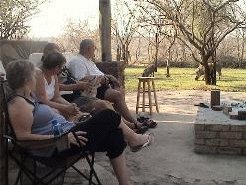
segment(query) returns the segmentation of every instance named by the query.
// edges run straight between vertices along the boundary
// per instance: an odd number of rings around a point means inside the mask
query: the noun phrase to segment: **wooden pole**
[[[101,58],[103,62],[108,62],[112,61],[111,44],[111,11],[110,0],[99,0],[100,22],[99,20],[99,24],[100,30],[101,50]]]

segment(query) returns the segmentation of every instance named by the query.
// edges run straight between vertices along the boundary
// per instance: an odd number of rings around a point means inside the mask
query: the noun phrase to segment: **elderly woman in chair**
[[[52,121],[57,120],[61,123],[63,131],[68,131],[76,126],[76,134],[84,148],[84,150],[88,150],[94,152],[106,152],[110,160],[119,183],[122,185],[130,185],[124,154],[124,150],[127,142],[131,150],[136,152],[151,144],[152,136],[147,134],[143,135],[134,133],[131,129],[121,122],[121,116],[109,109],[104,110],[98,113],[82,124],[70,122],[47,105],[38,102],[36,96],[32,93],[35,89],[36,85],[34,65],[29,62],[25,61],[13,61],[7,65],[6,75],[9,85],[15,93],[9,100],[8,107],[10,121],[18,140],[42,140],[52,138],[54,137],[52,129]],[[70,150],[74,150],[78,149],[78,144],[73,134],[68,133],[68,140],[70,143]],[[48,152],[56,156],[56,150]]]

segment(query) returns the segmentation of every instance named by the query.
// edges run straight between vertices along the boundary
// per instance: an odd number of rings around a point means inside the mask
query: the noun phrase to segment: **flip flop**
[[[148,135],[148,139],[147,140],[144,144],[130,147],[131,152],[137,152],[144,148],[149,146],[153,143],[154,137],[153,133],[148,133],[150,134],[146,134]]]

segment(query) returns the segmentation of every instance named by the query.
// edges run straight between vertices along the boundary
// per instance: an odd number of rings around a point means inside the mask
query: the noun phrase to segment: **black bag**
[[[61,73],[62,78],[65,79],[62,83],[65,84],[76,84],[76,80],[75,79],[69,71],[66,66],[64,66]],[[74,90],[72,94],[66,94],[62,95],[63,98],[69,102],[71,102],[77,98],[81,96],[81,91],[79,90]]]

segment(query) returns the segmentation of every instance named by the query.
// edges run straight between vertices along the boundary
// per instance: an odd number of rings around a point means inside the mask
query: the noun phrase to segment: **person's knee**
[[[111,109],[107,109],[103,110],[92,115],[92,116],[94,120],[97,124],[104,125],[104,127],[106,127],[110,130],[112,130],[118,128],[121,122],[121,116],[113,110]]]
[[[121,92],[120,91],[112,90],[108,92],[107,91],[106,98],[107,99],[108,99],[114,102],[118,101],[122,101],[123,100],[123,96]]]
[[[98,100],[100,99],[96,100],[95,100],[92,105],[93,108],[95,112],[93,113],[97,112],[104,111],[102,110],[109,109],[113,109],[112,105],[103,100]]]
[[[110,159],[113,159],[121,155],[126,147],[127,145],[124,139],[123,134],[121,129],[116,129],[111,132],[108,145],[107,154]]]

